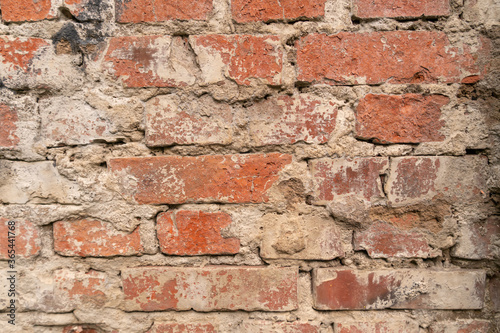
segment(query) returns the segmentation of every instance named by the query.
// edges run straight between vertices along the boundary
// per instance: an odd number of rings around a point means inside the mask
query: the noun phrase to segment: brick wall
[[[216,332],[341,333],[433,333],[500,332],[500,122],[499,3],[495,0],[278,0],[0,0],[0,326],[3,332],[172,333]],[[16,296],[10,298],[9,265],[9,221],[16,221]],[[10,299],[16,303],[16,326],[9,324]]]

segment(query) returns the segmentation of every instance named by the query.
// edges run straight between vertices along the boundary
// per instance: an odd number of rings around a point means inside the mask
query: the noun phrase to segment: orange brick
[[[220,212],[214,213],[207,213],[199,211],[178,211],[176,212],[168,212],[159,214],[157,221],[157,235],[159,240],[161,251],[166,254],[175,255],[227,254],[233,254],[238,253],[240,244],[238,239],[234,238],[223,238],[220,231],[231,224],[231,216],[225,213]]]

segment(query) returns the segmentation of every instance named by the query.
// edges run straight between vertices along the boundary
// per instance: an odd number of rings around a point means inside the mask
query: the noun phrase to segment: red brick
[[[206,20],[213,7],[211,0],[199,0],[190,2],[186,1],[178,0],[169,1],[165,0],[115,0],[116,8],[116,18],[117,22],[124,23],[157,22],[172,20]]]
[[[168,95],[156,97],[147,102],[146,107],[146,142],[148,146],[156,147],[177,144],[187,145],[192,144],[206,145],[211,144],[231,144],[233,131],[232,126],[233,120],[232,109],[229,105],[221,103],[217,103],[209,97],[205,97],[185,103],[181,102],[177,96]]]
[[[190,323],[188,324],[171,322],[171,323],[166,322],[162,323],[155,323],[152,328],[145,333],[215,333],[219,332],[213,324],[207,323]]]
[[[220,82],[227,78],[233,80],[240,85],[249,85],[255,82],[273,85],[280,85],[282,82],[282,76],[284,52],[278,36],[268,35],[259,36],[245,35],[199,35],[190,37],[191,45],[197,55],[202,74],[202,82],[206,84]]]
[[[423,233],[416,231],[412,231],[402,230],[392,225],[381,222],[375,222],[367,229],[360,232],[355,232],[354,239],[354,244],[355,250],[366,250],[371,258],[388,258],[392,257],[405,258],[424,258],[435,257],[441,255],[441,251],[432,249],[429,245],[427,239]]]
[[[13,249],[15,252],[15,257],[29,258],[38,255],[41,249],[41,242],[39,234],[39,228],[30,222],[16,219],[11,220],[0,217],[0,259],[9,259],[9,253],[8,251]],[[14,243],[9,242],[9,236],[8,232],[12,233],[11,235],[15,235]],[[14,221],[14,230],[9,229],[13,224],[9,225],[9,221]],[[14,247],[9,247],[12,243]]]
[[[403,0],[388,1],[380,0],[353,0],[353,16],[360,18],[381,18],[385,17],[404,18],[429,17],[450,16],[450,9],[449,0],[423,0],[419,1]]]
[[[325,12],[325,4],[326,0],[283,0],[278,2],[271,0],[232,0],[231,5],[233,19],[239,23],[279,20],[291,20],[305,18],[310,19],[323,17]]]
[[[319,324],[308,323],[298,322],[273,322],[261,320],[245,321],[238,329],[241,333],[320,333],[320,328]]]
[[[389,165],[388,158],[372,157],[374,158],[338,159],[321,159],[312,161],[311,166],[315,189],[315,198],[319,204],[333,200],[339,196],[347,194],[355,194],[369,201],[385,198],[384,197],[380,176],[386,173]]]
[[[414,321],[401,321],[379,322],[370,322],[372,321],[363,322],[335,322],[334,329],[334,333],[365,333],[369,332],[386,333],[419,333],[419,325]]]
[[[31,67],[34,58],[38,57],[42,51],[50,45],[46,40],[38,38],[13,38],[6,36],[1,38],[0,39],[0,55],[2,64],[11,72],[20,72],[36,74],[36,69]]]
[[[107,52],[104,58],[104,67],[113,75],[117,78],[122,78],[124,85],[128,87],[179,87],[193,84],[196,79],[195,75],[196,69],[194,64],[189,57],[189,49],[186,41],[182,37],[160,36],[142,36],[140,37],[129,36],[111,38]]]
[[[455,270],[439,271],[400,269],[369,271],[362,271],[346,269],[321,268],[315,270],[313,276],[313,288],[314,308],[318,310],[358,310],[381,309],[481,309],[483,304],[485,285],[485,272],[478,270]]]
[[[126,184],[122,190],[125,195],[132,195],[136,202],[143,204],[176,204],[188,202],[254,203],[267,201],[266,192],[278,178],[278,174],[293,158],[289,155],[273,153],[271,154],[228,155],[211,155],[192,157],[166,156],[158,157],[122,158],[111,159],[108,164],[109,168],[117,177],[130,176],[134,178],[130,184]]]
[[[500,251],[497,244],[500,240],[500,216],[491,216],[486,221],[480,222],[469,222],[470,224],[460,226],[459,237],[456,245],[452,250],[452,256],[468,259],[489,259],[500,258]]]
[[[485,333],[489,332],[489,328],[490,326],[489,322],[481,320],[454,320],[456,321],[444,322],[440,322],[432,324],[430,328],[429,333]]]
[[[484,156],[471,156],[455,157],[444,156],[434,157],[399,157],[391,159],[391,168],[386,186],[388,198],[393,205],[406,205],[430,200],[435,197],[441,197],[449,202],[458,203],[483,202],[489,196],[486,181],[488,159]]]
[[[16,134],[17,127],[16,123],[18,120],[18,115],[16,109],[5,104],[0,104],[0,122],[2,125],[0,128],[0,148],[14,148],[20,142],[19,138]]]
[[[385,82],[397,84],[406,83],[433,83],[438,82],[445,83],[460,82],[464,79],[476,81],[482,77],[484,69],[475,59],[478,55],[472,54],[468,48],[460,50],[456,47],[452,47],[446,35],[441,32],[415,31],[394,31],[388,32],[354,33],[344,32],[334,35],[312,34],[301,38],[297,43],[298,80],[308,82],[336,85],[357,84],[380,84]],[[487,46],[484,42],[481,48],[486,52]]]
[[[171,255],[191,255],[214,254],[235,254],[239,252],[240,241],[236,238],[223,238],[220,231],[230,225],[232,221],[230,215],[221,212],[213,213],[208,213],[200,211],[191,211],[181,210],[183,211],[160,213],[157,219],[157,234],[162,252]]]
[[[439,132],[445,123],[440,120],[441,114],[441,107],[445,105],[449,102],[449,98],[441,95],[434,95],[426,96],[415,94],[407,94],[402,96],[388,95],[378,95],[368,94],[358,104],[356,115],[356,137],[364,139],[372,139],[377,143],[416,143],[438,141],[442,141],[446,138]]]
[[[297,283],[298,275],[297,268],[289,267],[276,268],[252,267],[214,267],[198,268],[176,267],[142,267],[126,269],[122,271],[123,290],[125,295],[124,306],[125,311],[195,310],[204,312],[218,310],[273,311],[290,311],[297,308]]]
[[[73,222],[63,221],[54,223],[53,227],[54,243],[54,248],[57,253],[66,256],[86,256],[104,257],[122,255],[133,255],[140,254],[143,250],[141,243],[138,226],[131,234],[117,231],[111,224],[93,220],[81,220]]]
[[[0,5],[2,13],[2,18],[4,21],[11,22],[38,21],[46,19],[52,19],[56,17],[57,11],[55,7],[52,7],[52,0],[0,0]]]
[[[291,96],[285,95],[269,98],[262,102],[257,103],[247,108],[248,116],[250,121],[249,128],[252,144],[257,146],[285,144],[293,144],[300,141],[308,143],[324,143],[328,141],[335,127],[337,112],[337,106],[331,101],[310,95],[304,94],[296,96]]]

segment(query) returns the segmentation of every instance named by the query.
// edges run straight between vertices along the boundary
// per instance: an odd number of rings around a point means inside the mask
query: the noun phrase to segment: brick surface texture
[[[499,10],[497,0],[85,0],[0,0],[0,314],[0,332],[111,333],[500,333],[500,155]]]

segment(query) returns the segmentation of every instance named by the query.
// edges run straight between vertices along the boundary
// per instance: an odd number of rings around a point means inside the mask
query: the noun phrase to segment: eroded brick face
[[[269,332],[280,333],[320,333],[320,326],[316,323],[292,322],[280,322],[260,321],[256,320],[254,321],[248,321],[243,323],[239,329],[241,333],[247,333],[260,332],[265,333]]]
[[[144,204],[199,202],[223,202],[230,203],[263,202],[267,200],[266,192],[278,178],[278,174],[287,164],[291,163],[291,155],[273,153],[265,155],[258,154],[244,155],[217,155],[193,157],[179,157],[175,156],[165,157],[123,158],[110,160],[109,169],[120,178],[127,174],[137,180],[124,186],[123,191],[133,195],[134,200],[139,203]]]
[[[355,194],[368,201],[385,198],[384,197],[380,176],[386,173],[389,165],[388,158],[372,158],[342,159],[322,159],[316,160],[311,163],[311,167],[315,185],[315,196],[318,203],[330,201],[339,196],[350,194]]]
[[[295,96],[289,96],[285,95],[274,98],[270,98],[262,102],[254,104],[246,109],[250,122],[249,129],[252,143],[257,146],[287,144],[293,144],[302,141],[308,143],[324,143],[328,141],[336,125],[337,108],[334,102],[306,94]]]
[[[0,0],[0,5],[2,12],[2,19],[9,22],[39,21],[46,19],[52,19],[56,17],[57,11],[52,6],[52,0]]]
[[[0,217],[0,259],[13,259],[9,256],[14,253],[14,258],[29,258],[38,255],[41,249],[41,243],[39,229],[32,222],[15,219],[9,219]],[[15,223],[9,223],[9,221],[14,221]],[[12,236],[10,239],[8,235]]]
[[[85,257],[89,256],[102,257],[106,257],[120,255],[136,255],[141,253],[143,249],[141,243],[140,236],[138,228],[129,234],[124,232],[117,231],[111,224],[93,220],[79,220],[74,222],[66,221],[56,222],[53,227],[54,241],[54,248],[57,253],[67,256],[80,256]]]
[[[473,259],[500,258],[500,251],[496,245],[500,239],[500,216],[494,215],[484,221],[480,221],[462,226],[460,229],[456,247],[452,251],[453,256],[469,259]]]
[[[0,104],[0,122],[2,125],[0,129],[0,148],[14,148],[19,141],[19,137],[15,134],[17,129],[16,123],[18,119],[17,113],[15,109],[5,104]]]
[[[207,96],[198,102],[183,102],[176,96],[161,96],[151,99],[146,105],[146,141],[149,146],[167,146],[175,144],[180,144],[184,145],[193,144],[207,145],[212,144],[229,144],[232,140],[233,128],[233,111],[230,106],[222,103],[217,103]]]
[[[190,41],[194,51],[197,55],[202,74],[202,83],[206,84],[211,83],[216,83],[228,78],[243,86],[249,85],[253,82],[258,83],[263,83],[271,85],[280,85],[282,82],[283,61],[284,53],[278,36],[268,35],[259,36],[245,35],[199,35],[190,37]]]
[[[441,251],[433,249],[429,244],[424,233],[417,231],[402,230],[392,225],[381,222],[376,222],[367,229],[360,232],[355,232],[354,241],[354,246],[356,250],[366,250],[371,258],[382,258],[397,257],[408,258],[417,257],[422,258],[435,257],[441,254]]]
[[[394,321],[388,322],[378,321],[380,322],[372,321],[361,321],[353,322],[345,321],[335,322],[335,333],[354,333],[375,332],[408,333],[419,333],[419,326],[417,322],[413,321]]]
[[[380,84],[385,82],[394,84],[409,83],[447,83],[460,82],[473,77],[476,82],[481,74],[482,67],[476,64],[477,55],[472,54],[468,49],[461,51],[451,46],[447,36],[441,32],[400,32],[350,33],[344,32],[334,35],[312,34],[302,38],[296,43],[297,49],[298,81],[324,83],[332,85],[361,84]]]
[[[200,323],[190,324],[192,323],[187,324],[171,322],[172,323],[164,322],[166,323],[158,322],[153,325],[150,330],[147,331],[147,333],[214,333],[219,332],[215,326],[209,323]]]
[[[314,307],[319,310],[359,310],[382,309],[479,309],[483,307],[485,287],[485,276],[484,271],[465,270],[443,271],[408,270],[400,269],[373,271],[325,268],[319,268],[314,272],[313,283]],[[461,297],[467,295],[466,299]]]
[[[489,321],[477,320],[457,320],[455,321],[445,321],[436,323],[432,325],[429,332],[432,333],[486,333],[489,331],[490,325]]]
[[[185,40],[179,37],[163,36],[147,36],[137,37],[132,36],[128,37],[119,37],[111,38],[105,58],[104,66],[114,77],[122,79],[125,86],[130,87],[179,87],[193,84],[196,80],[194,67],[190,58],[186,56],[188,48]]]
[[[220,268],[216,267],[198,268],[164,267],[125,268],[122,272],[123,289],[125,295],[124,310],[131,311],[191,310],[200,311],[229,310],[264,311],[289,311],[297,308],[297,272],[295,268],[228,267]]]
[[[173,20],[206,20],[212,9],[212,1],[208,0],[203,0],[188,2],[180,0],[169,1],[165,0],[115,0],[117,22],[124,23],[159,22]]]
[[[233,254],[238,253],[240,243],[238,239],[234,238],[224,238],[221,234],[222,230],[230,225],[232,221],[231,216],[225,213],[208,213],[200,211],[178,211],[173,213],[168,212],[160,214],[157,219],[157,233],[160,244],[161,251],[166,254],[175,255],[193,255],[216,254]]]
[[[277,20],[291,20],[301,18],[316,18],[324,16],[325,8],[325,0],[305,0],[301,1],[295,0],[286,0],[278,2],[267,0],[233,0],[231,3],[232,16],[235,21],[241,23]]]
[[[402,0],[391,1],[377,0],[353,0],[353,15],[359,18],[370,18],[393,17],[400,18],[425,17],[437,17],[450,15],[450,7],[449,0],[424,0],[420,1]]]
[[[373,140],[378,143],[414,143],[438,141],[442,141],[446,138],[440,132],[445,122],[441,119],[441,107],[445,105],[449,102],[449,98],[441,95],[424,96],[415,94],[408,94],[400,96],[388,95],[377,95],[369,94],[362,99],[358,105],[356,115],[356,134],[358,138],[369,140]]]

